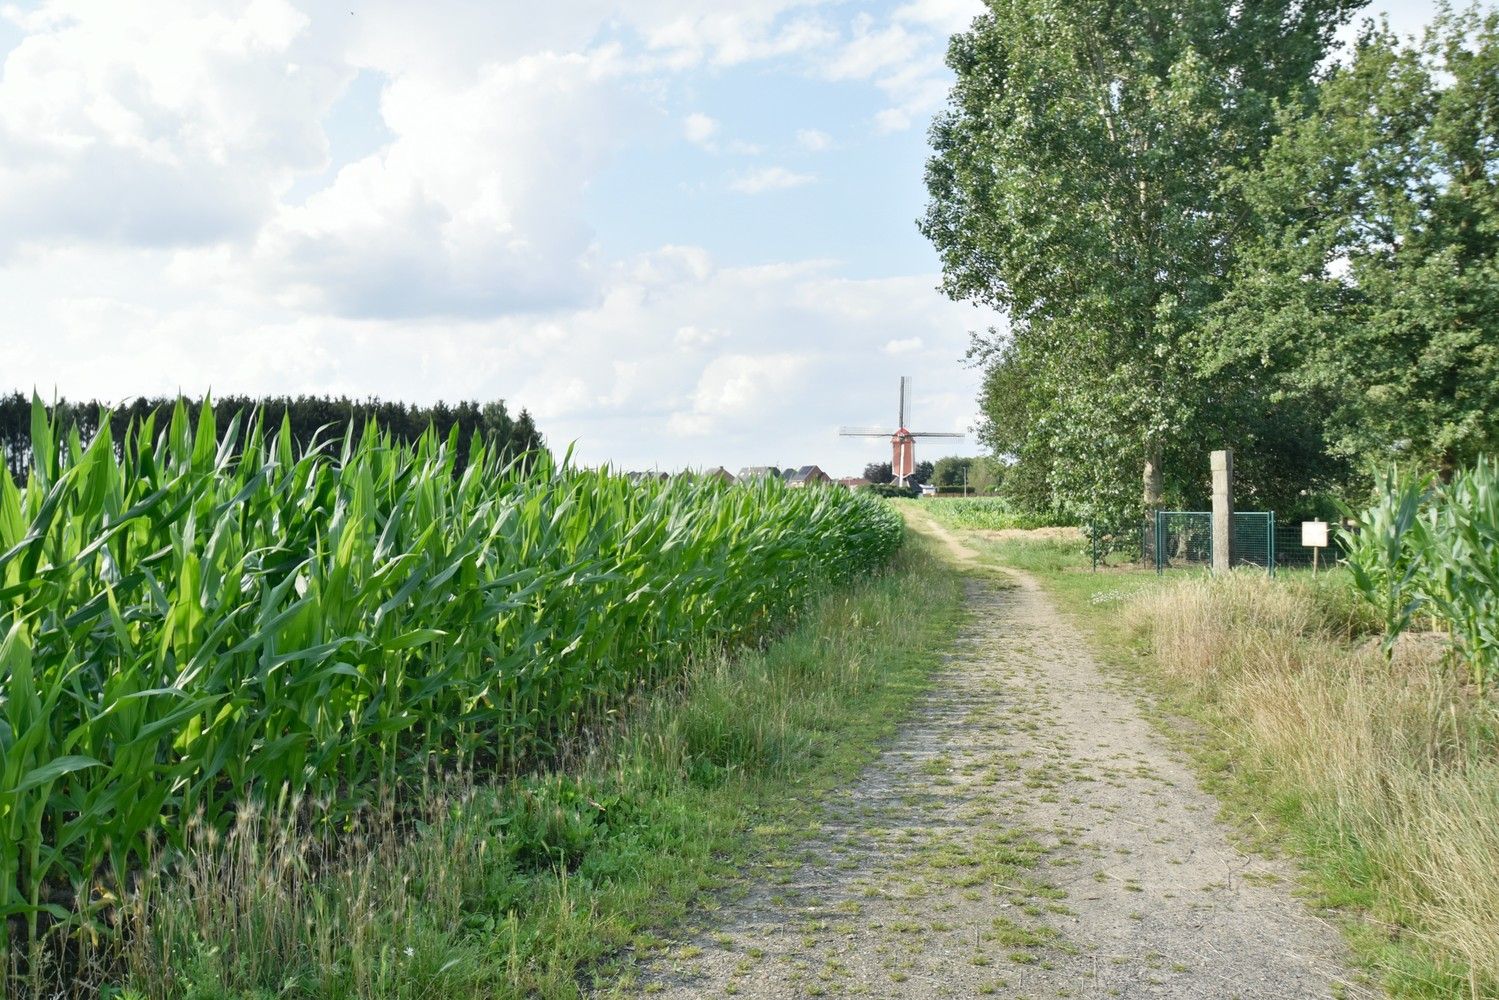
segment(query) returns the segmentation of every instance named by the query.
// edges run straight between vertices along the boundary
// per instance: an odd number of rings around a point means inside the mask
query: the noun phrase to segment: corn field
[[[1423,616],[1429,616],[1451,634],[1453,651],[1480,689],[1499,680],[1499,463],[1482,458],[1474,467],[1459,471],[1446,483],[1391,472],[1382,478],[1376,501],[1355,519],[1355,530],[1344,532],[1342,540],[1357,589],[1380,612],[1384,625],[1386,654],[1390,654],[1397,637]]]
[[[89,443],[61,429],[38,403],[33,407],[32,456],[24,487],[0,471],[0,894],[6,967],[71,934],[103,934],[134,874],[185,845],[191,828],[226,829],[246,802],[301,798],[334,804],[325,815],[351,815],[378,792],[435,766],[510,766],[547,751],[551,741],[702,646],[755,636],[799,606],[813,588],[877,568],[901,545],[901,518],[879,500],[833,489],[791,490],[776,481],[731,487],[686,478],[636,485],[606,472],[572,470],[541,457],[529,471],[470,445],[462,475],[454,475],[458,436],[400,445],[373,426],[296,454],[289,429],[235,418],[221,437],[208,406],[195,420],[181,404],[160,432],[149,419],[113,441],[107,426]]]
[[[996,497],[939,497],[922,500],[923,509],[948,528],[979,530],[1031,529],[1054,525],[1054,520],[1016,513],[1008,500]]]

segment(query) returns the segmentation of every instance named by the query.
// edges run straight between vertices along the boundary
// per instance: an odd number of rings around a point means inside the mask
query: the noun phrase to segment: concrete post
[[[1227,572],[1233,564],[1234,555],[1233,546],[1233,518],[1234,508],[1233,497],[1234,477],[1232,449],[1211,452],[1212,487],[1213,572]]]

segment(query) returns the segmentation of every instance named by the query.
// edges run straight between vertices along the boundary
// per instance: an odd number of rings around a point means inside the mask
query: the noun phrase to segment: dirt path
[[[826,822],[795,863],[754,878],[701,916],[700,927],[648,967],[640,985],[647,993],[684,998],[736,995],[767,998],[852,995],[880,997],[1118,997],[1295,998],[1357,995],[1341,966],[1339,935],[1288,893],[1285,870],[1232,848],[1212,800],[1141,715],[1135,699],[1102,674],[1073,630],[1030,579],[1008,587],[975,576],[969,582],[970,621],[927,700],[860,780],[827,803]],[[975,554],[951,534],[928,524],[960,564]]]

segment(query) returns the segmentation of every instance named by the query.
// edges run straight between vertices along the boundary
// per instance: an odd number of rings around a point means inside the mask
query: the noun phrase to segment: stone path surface
[[[875,763],[827,804],[825,824],[798,857],[722,898],[656,960],[632,990],[675,998],[855,996],[902,998],[973,997],[1305,998],[1362,996],[1343,966],[1340,936],[1288,892],[1289,873],[1274,862],[1237,851],[1216,816],[1217,805],[1142,715],[1135,696],[1101,672],[1075,631],[1033,582],[1021,576],[1009,585],[974,574],[968,584],[969,621],[925,701]],[[970,561],[974,553],[934,525],[925,525],[944,539],[957,561]]]

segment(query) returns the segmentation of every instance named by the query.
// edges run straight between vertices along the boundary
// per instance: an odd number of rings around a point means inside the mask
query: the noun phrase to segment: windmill
[[[906,427],[910,409],[910,378],[902,375],[900,382],[899,415],[897,429],[893,431],[874,428],[840,428],[840,436],[861,437],[889,437],[892,448],[891,470],[896,480],[903,487],[915,468],[915,439],[929,437],[962,438],[963,434],[952,432],[913,432]]]

